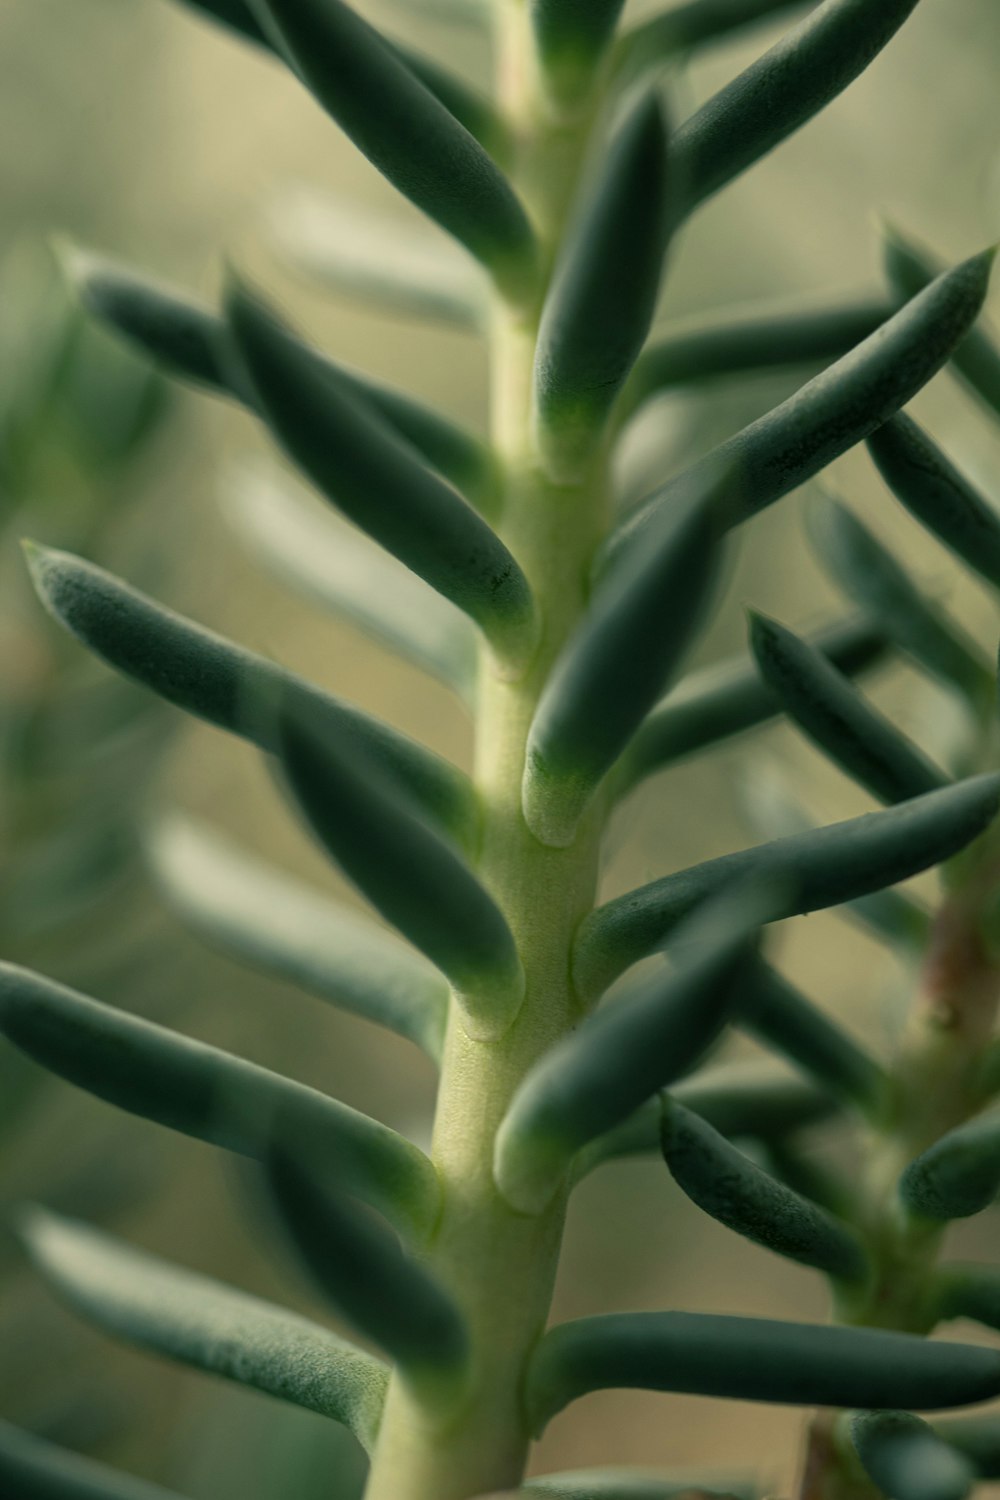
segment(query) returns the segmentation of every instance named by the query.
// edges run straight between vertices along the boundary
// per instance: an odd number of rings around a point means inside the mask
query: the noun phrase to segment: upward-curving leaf
[[[991,1110],[970,1120],[943,1135],[907,1166],[900,1180],[900,1196],[905,1206],[917,1217],[939,1222],[973,1215],[988,1207],[1000,1191],[1000,1111]]]
[[[581,923],[574,951],[574,972],[578,989],[584,997],[599,994],[630,965],[662,947],[678,922],[704,900],[737,882],[766,879],[778,882],[780,890],[789,894],[780,915],[789,916],[833,906],[897,883],[952,856],[990,826],[1000,802],[1000,776],[984,774],[891,808],[716,858],[668,876],[604,904]]]
[[[12,1500],[181,1500],[180,1496],[159,1486],[123,1473],[107,1465],[62,1448],[18,1428],[5,1421],[0,1421],[0,1490]]]
[[[631,74],[673,59],[691,49],[727,39],[742,30],[791,10],[801,10],[810,0],[674,0],[669,8],[636,25],[623,36],[617,49],[619,65],[623,72]]]
[[[370,1450],[378,1428],[389,1373],[381,1363],[304,1317],[132,1248],[84,1224],[33,1208],[22,1217],[22,1232],[38,1268],[70,1306],[108,1333],[156,1354],[245,1385],[340,1421]]]
[[[412,448],[330,376],[314,355],[245,287],[234,283],[226,300],[234,350],[269,426],[288,453],[334,505],[479,624],[503,669],[514,675],[522,671],[535,647],[538,627],[530,588],[517,562],[486,522],[450,487],[421,463]]]
[[[717,94],[678,130],[675,153],[681,166],[689,211],[718,191],[814,117],[864,71],[914,11],[919,0],[825,0],[778,43]]]
[[[530,12],[539,55],[550,86],[556,95],[569,99],[584,91],[611,40],[625,0],[530,0]]]
[[[395,1131],[317,1091],[235,1056],[119,1010],[14,965],[0,964],[0,1033],[38,1063],[85,1090],[133,1114],[240,1154],[257,1158],[265,1148],[269,1120],[278,1119],[291,1145],[332,1156],[348,1189],[409,1230],[426,1230],[438,1210],[438,1179],[426,1155]]]
[[[468,780],[451,765],[395,731],[270,662],[160,606],[96,566],[67,554],[29,544],[28,555],[33,581],[42,601],[55,618],[108,664],[170,702],[269,751],[274,747],[273,701],[282,693],[311,707],[331,736],[336,736],[373,763],[440,825],[466,839],[477,818]]]
[[[938,1435],[929,1425],[910,1413],[899,1411],[879,1411],[855,1413],[849,1425],[851,1439],[865,1472],[881,1493],[896,1500],[963,1500],[978,1478],[972,1463]]]
[[[514,939],[500,909],[461,857],[395,793],[392,785],[357,758],[344,755],[324,733],[322,723],[293,703],[281,707],[278,753],[290,790],[317,838],[376,909],[444,973],[453,986],[469,1032],[484,1039],[502,1034],[515,1018],[524,995],[524,974]]]
[[[535,236],[522,206],[506,178],[482,146],[377,32],[341,0],[250,0],[252,12],[269,36],[273,36],[327,112],[391,183],[489,268],[501,291],[516,302],[531,294],[536,275]]]

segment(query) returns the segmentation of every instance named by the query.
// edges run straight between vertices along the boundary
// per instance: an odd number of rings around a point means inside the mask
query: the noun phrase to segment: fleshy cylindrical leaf
[[[251,41],[262,48],[270,49],[270,43],[264,32],[249,10],[244,0],[179,0],[184,6],[224,26],[246,40]]]
[[[1000,1191],[1000,1112],[990,1112],[959,1126],[946,1134],[907,1166],[900,1181],[900,1193],[903,1203],[915,1216],[936,1221],[944,1221],[971,1216],[988,1207]]]
[[[677,133],[677,154],[682,164],[689,210],[710,197],[814,117],[858,77],[890,41],[917,6],[918,0],[824,0],[800,23],[703,106]]]
[[[790,893],[782,915],[800,914],[839,904],[906,879],[953,856],[985,830],[996,816],[1000,792],[1000,776],[985,774],[892,808],[774,841],[690,867],[606,903],[582,922],[575,945],[574,972],[581,995],[597,995],[631,964],[662,947],[679,920],[699,904],[737,881],[773,880]]]
[[[738,657],[701,669],[682,678],[661,704],[644,721],[623,756],[615,778],[616,790],[623,792],[655,772],[726,739],[770,722],[781,713],[781,702],[762,679],[751,658]],[[852,676],[878,664],[886,655],[886,637],[866,616],[860,615],[817,633],[809,643],[843,673]]]
[[[941,1438],[968,1458],[980,1479],[995,1479],[1000,1477],[1000,1420],[991,1415],[974,1417],[947,1419],[934,1424],[934,1430]]]
[[[504,1033],[516,1015],[524,995],[524,974],[512,934],[500,909],[459,855],[395,793],[390,783],[357,759],[345,757],[322,731],[322,724],[292,707],[281,713],[278,755],[290,790],[317,838],[376,909],[445,974],[454,988],[469,1031],[482,1039]]]
[[[992,707],[995,691],[995,675],[991,665],[972,641],[916,586],[890,552],[851,510],[827,497],[823,504],[810,508],[809,519],[812,538],[817,554],[842,588],[877,620],[890,638],[947,687],[961,692],[978,704]]]
[[[624,35],[618,48],[621,68],[630,75],[645,68],[656,66],[692,49],[728,39],[738,32],[790,10],[801,10],[808,0],[675,0],[668,9],[638,24]]]
[[[964,562],[993,586],[1000,587],[1000,512],[963,475],[910,417],[900,414],[868,439],[869,450],[885,482],[904,506]]]
[[[751,1482],[734,1475],[693,1473],[664,1473],[626,1468],[602,1469],[537,1476],[529,1480],[515,1496],[541,1497],[545,1500],[679,1500],[682,1495],[692,1500],[753,1500],[755,1489]]]
[[[274,748],[274,716],[265,710],[281,692],[312,707],[331,735],[336,735],[360,755],[370,760],[429,816],[454,833],[466,836],[476,816],[469,781],[447,762],[355,708],[315,688],[272,663],[162,607],[103,570],[72,555],[28,544],[28,560],[35,586],[44,605],[63,626],[111,666],[177,706],[268,751]]]
[[[841,672],[805,641],[773,619],[750,612],[750,644],[762,675],[782,704],[785,711],[804,733],[849,775],[885,803],[897,803],[947,786],[949,778],[911,741],[859,693]]]
[[[317,99],[359,148],[394,186],[487,266],[503,293],[519,301],[531,291],[536,272],[534,235],[521,203],[491,157],[372,27],[340,0],[250,0],[252,13],[276,37]]]
[[[5,1421],[0,1421],[0,1489],[13,1500],[181,1500],[180,1496],[159,1486],[123,1473],[105,1464],[52,1444]]]
[[[971,1318],[993,1329],[1000,1329],[1000,1268],[988,1264],[951,1262],[940,1267],[931,1283],[929,1300],[935,1319]]]
[[[546,684],[529,732],[523,784],[523,807],[530,829],[547,845],[568,846],[596,788],[670,680],[705,615],[719,568],[718,530],[711,512],[725,478],[717,474],[694,486],[674,512],[661,514],[647,535],[648,546],[622,560],[599,585],[583,620],[559,657]]]
[[[110,1334],[157,1355],[270,1394],[346,1424],[369,1451],[377,1431],[389,1373],[380,1362],[302,1316],[132,1248],[84,1224],[34,1209],[22,1217],[22,1231],[36,1265],[70,1306]]]
[[[556,95],[570,99],[582,92],[610,42],[625,0],[530,0],[530,12],[540,58],[552,90]]]
[[[910,1413],[899,1411],[870,1411],[857,1413],[849,1423],[850,1436],[862,1466],[870,1479],[883,1494],[895,1500],[963,1500],[977,1479],[974,1467],[966,1458],[940,1438],[928,1424]]]
[[[228,314],[236,353],[267,423],[287,452],[326,496],[355,523],[472,618],[484,632],[504,669],[521,671],[536,645],[537,625],[531,591],[517,563],[490,527],[453,489],[420,463],[413,449],[326,373],[313,354],[250,293],[237,285],[228,296]]]
[[[740,1024],[760,1041],[784,1055],[837,1097],[850,1099],[870,1109],[878,1105],[884,1097],[886,1079],[883,1069],[831,1018],[818,1009],[775,970],[760,963],[757,978],[741,1013]]]
[[[856,1233],[844,1223],[765,1172],[715,1130],[668,1096],[664,1097],[661,1140],[665,1160],[680,1188],[704,1211],[730,1229],[784,1257],[827,1273],[832,1278],[860,1284],[869,1274],[869,1259]]]
[[[342,1196],[322,1187],[284,1151],[278,1151],[267,1161],[267,1180],[282,1222],[317,1283],[333,1305],[353,1326],[397,1364],[418,1393],[433,1401],[461,1389],[470,1353],[465,1322],[455,1303],[433,1275],[405,1252],[391,1232]]]
[[[669,230],[670,176],[666,122],[656,94],[642,96],[632,107],[615,136],[567,236],[544,304],[535,355],[534,378],[535,430],[543,459],[555,477],[572,477],[601,440],[605,421],[647,336],[653,318]]]
[[[197,821],[175,814],[158,822],[148,843],[154,874],[176,911],[203,936],[255,967],[286,979],[319,997],[411,1039],[435,1058],[441,1052],[449,992],[446,981],[418,954],[398,943],[393,935],[289,875],[267,865]]]
[[[550,1331],[538,1345],[529,1369],[527,1400],[533,1430],[540,1433],[558,1411],[587,1393],[602,1388],[636,1388],[804,1406],[882,1408],[903,1402],[907,1408],[928,1410],[983,1402],[1000,1394],[1000,1351],[955,1343],[934,1342],[914,1335],[853,1327],[799,1324],[762,1319],[671,1312],[607,1315],[561,1324]]]
[[[721,902],[692,922],[673,967],[638,984],[614,1005],[596,1012],[545,1054],[519,1085],[497,1134],[493,1173],[502,1193],[520,1212],[541,1213],[556,1193],[578,1151],[625,1120],[649,1097],[685,1072],[717,1036],[740,998],[740,971],[752,969],[750,937],[763,917],[758,902],[735,898]]]

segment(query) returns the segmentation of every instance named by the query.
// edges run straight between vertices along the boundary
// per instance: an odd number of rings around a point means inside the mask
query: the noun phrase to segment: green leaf
[[[997,812],[1000,776],[974,777],[898,806],[716,858],[668,876],[606,903],[585,919],[578,932],[573,961],[577,987],[584,997],[599,994],[630,965],[661,948],[678,922],[704,900],[737,882],[772,880],[789,893],[782,915],[791,916],[834,906],[901,881],[951,857],[985,830]]]
[[[436,1059],[441,1053],[449,992],[445,980],[418,955],[397,942],[393,935],[285,873],[267,865],[199,822],[174,814],[157,822],[149,842],[154,873],[176,911],[202,935],[251,965],[294,983],[320,998],[409,1038]]]
[[[858,301],[839,306],[808,309],[780,307],[733,320],[733,313],[678,326],[643,351],[623,393],[623,405],[628,416],[661,392],[710,380],[837,360],[877,331],[895,310],[889,302]]]
[[[663,1102],[662,1147],[666,1163],[679,1186],[700,1208],[732,1230],[786,1258],[825,1272],[834,1279],[857,1283],[865,1281],[870,1270],[868,1257],[857,1235],[848,1226],[759,1168],[719,1133],[666,1095]]]
[[[728,738],[768,723],[781,714],[781,702],[762,679],[751,659],[736,657],[686,675],[643,723],[624,754],[614,778],[620,794],[656,772]],[[842,672],[852,676],[880,663],[886,654],[885,636],[865,615],[855,616],[821,630],[810,641],[811,646],[830,660]]]
[[[605,550],[605,562],[640,540],[653,515],[662,507],[674,505],[677,495],[707,466],[728,468],[735,477],[720,507],[720,519],[728,526],[740,524],[808,481],[864,439],[910,401],[944,364],[972,325],[983,305],[995,252],[991,250],[959,265],[906,305],[869,338],[781,403],[647,498],[615,532]]]
[[[469,1346],[465,1321],[451,1297],[429,1271],[405,1253],[392,1233],[339,1194],[322,1186],[284,1151],[279,1149],[267,1162],[267,1180],[283,1223],[316,1282],[338,1312],[397,1365],[419,1395],[433,1404],[461,1392],[467,1373]]]
[[[449,239],[429,229],[418,232],[397,217],[375,213],[363,205],[299,186],[280,191],[267,217],[272,240],[291,263],[329,289],[355,302],[359,298],[396,315],[421,317],[473,329],[482,328],[488,315],[488,286],[479,269]]]
[[[237,354],[267,422],[282,446],[331,502],[393,554],[478,623],[506,671],[521,671],[535,648],[538,627],[530,587],[512,555],[484,520],[450,487],[421,463],[411,447],[327,373],[313,354],[246,289],[234,283],[227,298],[228,317]]]
[[[858,692],[842,673],[815,648],[776,621],[750,611],[750,645],[764,679],[780,701],[785,712],[811,740],[843,770],[883,802],[892,804],[916,797],[948,785],[948,777],[925,756],[922,751]]]
[[[544,1054],[519,1084],[496,1136],[494,1177],[503,1196],[521,1213],[542,1213],[559,1189],[579,1151],[629,1118],[635,1110],[660,1089],[684,1074],[718,1035],[742,997],[742,980],[753,938],[766,910],[743,889],[700,913],[678,938],[674,965],[638,983],[615,1003],[598,1011]]]
[[[994,413],[1000,414],[1000,350],[995,335],[982,326],[971,330],[953,354],[953,366],[971,388]],[[903,236],[897,228],[891,227],[886,230],[885,261],[887,275],[893,289],[902,300],[916,295],[938,275],[940,268],[936,258],[912,240]]]
[[[468,620],[454,605],[303,491],[290,485],[285,477],[257,465],[242,468],[227,486],[224,501],[225,514],[261,562],[297,590],[351,623],[376,641],[471,698],[476,678],[476,633]]]
[[[994,1416],[986,1416],[952,1419],[936,1423],[934,1429],[939,1437],[970,1459],[979,1477],[983,1479],[992,1479],[1000,1477],[1000,1421]]]
[[[459,855],[397,795],[391,784],[362,759],[342,754],[316,718],[292,703],[281,706],[278,755],[290,790],[318,840],[377,910],[450,979],[470,1033],[481,1040],[502,1034],[515,1018],[524,995],[524,976],[514,939],[500,909]]]
[[[676,154],[681,167],[689,211],[709,198],[803,126],[849,86],[880,53],[915,9],[919,0],[826,0],[700,109],[677,131]]]
[[[870,1411],[855,1414],[850,1421],[850,1435],[861,1464],[870,1479],[883,1494],[897,1500],[964,1500],[975,1482],[976,1474],[970,1462],[940,1438],[928,1424],[910,1413],[899,1411]]]
[[[317,99],[361,151],[396,188],[463,245],[488,268],[503,293],[516,302],[530,294],[536,278],[536,241],[524,210],[508,182],[489,155],[379,34],[340,0],[251,0],[252,13],[277,40]]]
[[[667,126],[657,94],[645,93],[632,106],[615,135],[571,223],[543,305],[534,364],[534,420],[536,439],[549,473],[563,481],[577,477],[600,442],[609,413],[647,337],[654,315],[669,231],[672,184],[668,158]],[[570,10],[581,9],[570,0]]]
[[[552,1500],[676,1500],[685,1495],[691,1500],[701,1497],[722,1497],[726,1500],[751,1500],[755,1493],[753,1485],[734,1476],[729,1482],[725,1476],[677,1473],[673,1474],[623,1468],[580,1471],[539,1476],[529,1480],[516,1495],[548,1497]]]
[[[843,589],[875,618],[888,636],[949,689],[960,691],[980,707],[992,711],[995,692],[995,671],[978,649],[915,585],[889,551],[853,513],[837,501],[824,497],[824,504],[809,508],[809,522],[814,547],[825,566]]]
[[[206,16],[230,30],[261,47],[270,50],[270,43],[261,27],[252,15],[243,0],[181,0],[182,4],[202,15]]]
[[[600,60],[610,44],[624,4],[624,0],[530,0],[530,13],[540,59],[548,82],[555,96],[569,102],[584,93]]]
[[[241,1154],[256,1158],[266,1144],[261,1134],[271,1116],[282,1118],[291,1142],[332,1153],[348,1189],[406,1228],[426,1229],[439,1210],[437,1176],[425,1155],[402,1136],[326,1095],[235,1056],[119,1010],[14,965],[0,963],[0,1033],[40,1065],[111,1104],[179,1132]]]
[[[328,734],[340,737],[360,755],[366,756],[440,825],[467,838],[477,816],[468,779],[442,759],[356,709],[315,688],[281,668],[166,609],[94,565],[65,553],[28,544],[29,565],[38,594],[48,611],[78,639],[111,666],[173,704],[268,751],[274,748],[274,721],[268,706],[282,692],[309,706],[325,723]]]
[[[689,49],[728,39],[735,33],[790,10],[802,9],[807,0],[681,0],[668,9],[637,25],[624,35],[617,50],[621,68],[629,74],[670,60]]]
[[[544,1336],[529,1366],[527,1400],[532,1430],[539,1435],[552,1417],[571,1402],[592,1391],[609,1388],[636,1388],[804,1406],[879,1408],[897,1403],[926,1410],[986,1401],[1000,1394],[1000,1351],[954,1343],[933,1342],[914,1335],[853,1327],[799,1324],[762,1319],[671,1312],[606,1315],[560,1324]]]
[[[12,1500],[180,1500],[179,1496],[149,1482],[121,1473],[105,1464],[66,1450],[18,1428],[5,1421],[0,1421],[0,1486]]]
[[[369,1451],[374,1444],[389,1374],[378,1361],[301,1316],[130,1247],[86,1225],[34,1209],[24,1215],[23,1233],[35,1264],[70,1306],[108,1333],[155,1354],[260,1390],[345,1423]]]
[[[647,545],[628,555],[600,582],[582,621],[557,660],[546,683],[529,732],[523,784],[523,806],[527,824],[543,843],[561,848],[570,844],[593,794],[669,681],[705,616],[719,570],[718,530],[712,510],[728,476],[710,470],[671,511],[658,515],[646,534]]]
[[[972,1216],[989,1206],[1000,1190],[1000,1112],[994,1111],[975,1118],[948,1132],[907,1166],[900,1180],[900,1196],[905,1206],[918,1218],[941,1221]]]
[[[671,1096],[726,1137],[737,1139],[743,1137],[769,1141],[775,1137],[783,1137],[828,1117],[837,1107],[835,1099],[814,1084],[795,1075],[757,1064],[727,1064],[699,1070],[671,1086]],[[660,1153],[661,1105],[659,1096],[649,1100],[622,1124],[593,1141],[574,1162],[574,1180],[578,1180],[606,1161],[637,1155],[652,1155]]]
[[[771,967],[760,963],[758,977],[741,1012],[739,1024],[742,1028],[801,1068],[836,1097],[850,1099],[870,1111],[883,1101],[887,1081],[884,1070],[833,1020],[821,1011]]]
[[[911,418],[900,414],[868,439],[868,448],[885,482],[905,507],[964,562],[989,583],[1000,588],[1000,513],[943,454],[927,435]]]
[[[103,257],[68,246],[63,252],[67,272],[88,312],[169,373],[231,398],[256,411],[256,396],[250,384],[224,355],[225,324],[215,310],[170,286],[163,285]],[[315,349],[309,351],[315,369],[374,412],[462,492],[486,508],[494,503],[498,481],[494,457],[482,442],[420,402],[357,371],[346,369]]]
[[[1000,1329],[1000,1270],[989,1264],[953,1262],[940,1266],[931,1284],[929,1299],[935,1320],[947,1320],[959,1318],[971,1318],[991,1328]]]

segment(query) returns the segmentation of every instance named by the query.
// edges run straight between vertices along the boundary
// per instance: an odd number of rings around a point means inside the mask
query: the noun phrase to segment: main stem
[[[537,1218],[516,1214],[498,1194],[491,1171],[495,1136],[514,1092],[534,1062],[580,1019],[570,977],[570,948],[575,927],[594,903],[601,815],[595,811],[570,849],[547,849],[529,833],[521,811],[521,782],[528,729],[552,663],[585,608],[590,561],[606,517],[607,487],[603,458],[573,486],[554,485],[538,470],[530,439],[531,375],[538,316],[498,309],[491,336],[492,440],[507,470],[501,533],[532,584],[543,624],[539,652],[527,675],[514,683],[500,678],[484,655],[475,726],[475,781],[484,813],[478,874],[500,905],[515,936],[526,976],[526,996],[514,1026],[497,1041],[473,1040],[453,1003],[443,1057],[432,1150],[442,1189],[442,1215],[426,1261],[461,1306],[470,1330],[473,1369],[466,1396],[445,1417],[421,1406],[398,1374],[392,1378],[365,1500],[461,1500],[518,1487],[524,1475],[530,1441],[522,1400],[525,1364],[548,1319],[564,1224],[565,1195]],[[552,122],[535,107],[524,6],[502,5],[499,70],[501,92],[521,138],[518,186],[533,208],[552,259],[585,140],[586,122]]]

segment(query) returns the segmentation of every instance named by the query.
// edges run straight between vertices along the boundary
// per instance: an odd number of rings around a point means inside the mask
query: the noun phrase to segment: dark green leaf
[[[985,1401],[1000,1394],[1000,1351],[954,1343],[932,1342],[918,1336],[854,1327],[797,1324],[761,1319],[671,1312],[620,1314],[586,1318],[556,1326],[540,1341],[529,1369],[527,1399],[532,1428],[539,1434],[555,1414],[586,1393],[603,1388],[638,1388],[795,1405],[876,1408],[899,1404],[926,1410]]]
[[[812,646],[772,619],[750,612],[750,644],[762,675],[779,700],[785,712],[822,751],[877,798],[891,804],[917,797],[947,785],[949,779],[896,726],[869,703],[836,667]]]
[[[749,659],[740,656],[684,676],[659,707],[646,718],[625,753],[615,776],[616,787],[626,791],[649,775],[732,736],[768,723],[781,713],[781,704]],[[811,645],[845,673],[852,676],[878,664],[886,654],[885,636],[863,614],[829,627],[811,638]]]
[[[303,490],[290,485],[287,478],[256,466],[242,468],[229,485],[223,500],[227,516],[264,564],[302,593],[341,616],[390,649],[471,699],[476,679],[476,633],[469,619],[409,570]]]
[[[267,750],[273,749],[274,722],[269,707],[281,692],[309,706],[323,721],[327,730],[373,762],[428,814],[447,828],[467,836],[476,815],[468,782],[453,766],[384,725],[256,655],[158,605],[96,566],[62,552],[30,546],[29,561],[35,586],[46,608],[75,636],[110,665],[172,703]]]
[[[88,1226],[35,1209],[24,1217],[24,1234],[36,1265],[70,1306],[109,1333],[150,1352],[257,1389],[343,1422],[369,1450],[378,1428],[387,1381],[385,1366],[321,1327],[296,1314],[132,1248]]]
[[[953,354],[954,367],[976,394],[996,413],[1000,414],[1000,348],[994,335],[982,326],[972,329]],[[939,275],[940,266],[936,258],[892,227],[887,234],[885,249],[886,270],[893,289],[902,300],[913,297]]]
[[[596,1012],[542,1056],[517,1089],[495,1139],[494,1174],[501,1192],[520,1213],[540,1213],[545,1209],[569,1171],[574,1156],[591,1142],[620,1125],[654,1093],[685,1073],[717,1036],[742,997],[741,972],[750,964],[751,938],[763,917],[763,906],[740,891],[701,912],[678,938],[676,963],[637,984],[615,1003]]]
[[[661,513],[645,535],[646,546],[631,553],[600,582],[584,619],[562,652],[547,681],[530,730],[526,753],[523,793],[524,816],[538,839],[557,847],[570,844],[593,793],[666,686],[705,616],[719,569],[718,531],[712,512],[727,476],[709,470],[672,510]]]
[[[343,755],[314,716],[304,714],[296,704],[281,711],[279,756],[289,787],[318,839],[370,902],[450,979],[464,1013],[466,1028],[482,1039],[503,1033],[517,1014],[524,994],[524,975],[513,937],[499,908],[458,854],[396,794],[391,784],[358,758]]]
[[[617,132],[569,230],[545,300],[535,353],[534,394],[536,436],[545,462],[554,477],[573,479],[601,441],[606,419],[644,343],[652,323],[669,232],[671,177],[668,160],[667,127],[658,96],[645,93],[632,107]]]
[[[973,1119],[947,1133],[907,1166],[900,1181],[900,1195],[905,1206],[917,1217],[942,1221],[971,1216],[988,1207],[1000,1190],[1000,1112],[991,1112]]]
[[[874,301],[845,303],[842,307],[800,310],[778,309],[733,321],[733,314],[670,330],[639,357],[622,400],[629,415],[660,392],[713,379],[837,360],[878,330],[894,313],[891,303]]]
[[[584,92],[596,66],[610,43],[625,0],[529,0],[531,17],[540,57],[551,88],[557,96],[570,100]]]
[[[772,879],[789,892],[783,915],[788,916],[833,906],[906,879],[951,857],[985,830],[997,813],[1000,777],[989,775],[972,778],[898,806],[726,855],[665,877],[605,904],[583,921],[575,944],[574,971],[579,992],[587,997],[600,993],[627,967],[662,947],[679,920],[704,900],[737,882]]]
[[[682,169],[689,210],[709,198],[813,118],[856,79],[880,53],[915,9],[919,0],[826,0],[707,103],[677,132],[676,153]]]
[[[0,1487],[10,1500],[180,1500],[179,1496],[156,1485],[122,1473],[106,1465],[56,1446],[0,1420]]]
[[[744,29],[790,10],[802,9],[807,0],[681,0],[668,9],[637,25],[623,37],[618,49],[622,67],[630,73],[666,61],[692,48],[724,40]]]
[[[939,1438],[930,1426],[914,1415],[900,1411],[871,1411],[858,1413],[850,1420],[850,1435],[864,1470],[882,1494],[896,1500],[964,1500],[976,1479],[975,1470],[968,1460]]]
[[[115,1106],[185,1134],[253,1158],[263,1149],[262,1130],[270,1116],[280,1114],[293,1141],[333,1154],[343,1175],[345,1187],[404,1225],[426,1228],[438,1210],[436,1173],[422,1152],[395,1132],[323,1094],[249,1062],[92,999],[14,965],[0,963],[0,1034],[44,1067]]]
[[[875,618],[893,642],[901,647],[947,687],[958,690],[992,712],[996,681],[991,664],[980,654],[977,647],[918,589],[889,551],[853,513],[840,503],[826,497],[823,504],[810,508],[810,526],[816,551],[840,586]]]
[[[988,1264],[953,1262],[941,1266],[934,1277],[929,1294],[932,1308],[936,1319],[971,1318],[991,1328],[1000,1329],[1000,1269]]]
[[[181,0],[181,3],[202,15],[207,16],[246,39],[264,48],[270,49],[270,44],[259,24],[251,14],[244,0]]]
[[[727,1500],[752,1500],[756,1490],[752,1484],[734,1476],[729,1480],[723,1475],[685,1473],[663,1474],[623,1468],[594,1470],[539,1476],[528,1481],[518,1495],[547,1497],[551,1500],[679,1500],[683,1495],[689,1500],[697,1500],[701,1497],[722,1497]]]
[[[912,419],[900,414],[868,438],[868,447],[882,476],[897,498],[934,534],[989,583],[1000,587],[1000,512],[960,472]]]
[[[223,354],[225,324],[210,306],[104,258],[71,247],[64,254],[68,272],[87,311],[168,372],[257,409],[256,396],[250,384]],[[314,369],[373,411],[459,489],[486,506],[494,499],[497,483],[495,460],[483,443],[430,408],[388,386],[338,364],[316,350],[309,349]]]
[[[340,0],[251,0],[252,13],[277,40],[317,99],[353,141],[393,185],[459,241],[490,270],[503,293],[520,301],[531,292],[536,272],[534,235],[524,211],[508,182],[488,154],[381,36]]]
[[[846,1097],[869,1109],[876,1107],[884,1096],[886,1081],[883,1069],[831,1019],[772,968],[761,963],[758,977],[741,1011],[740,1025],[767,1046],[779,1052],[811,1076],[836,1097]]]
[[[934,1429],[941,1438],[971,1460],[979,1477],[985,1479],[1000,1478],[1000,1420],[994,1416],[982,1416],[947,1420],[935,1424]]]
[[[665,1160],[679,1186],[700,1208],[732,1230],[786,1258],[822,1271],[834,1278],[861,1283],[869,1273],[869,1260],[856,1234],[849,1227],[759,1168],[704,1121],[667,1096],[664,1097],[661,1141]]]
[[[277,1151],[267,1163],[267,1181],[284,1224],[317,1283],[340,1314],[393,1361],[421,1395],[435,1400],[462,1388],[469,1354],[466,1324],[451,1297],[428,1271],[404,1252],[393,1234],[341,1195],[323,1188],[284,1151]]]
[[[236,351],[268,424],[284,448],[329,500],[421,577],[474,619],[491,643],[501,664],[512,673],[522,670],[536,643],[537,625],[531,591],[517,563],[490,527],[454,490],[421,464],[412,447],[327,373],[310,350],[296,338],[247,290],[234,284],[226,303]]]
[[[174,907],[198,932],[251,965],[291,981],[323,999],[410,1038],[436,1059],[441,1051],[449,992],[445,980],[417,954],[399,944],[389,933],[281,871],[268,866],[200,823],[175,815],[157,823],[150,844],[154,872]]]

